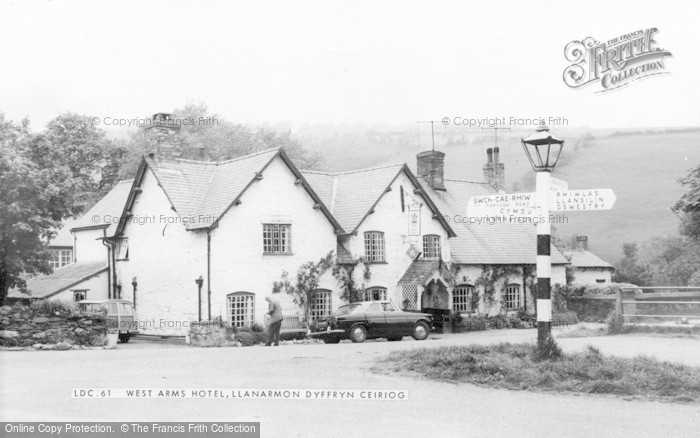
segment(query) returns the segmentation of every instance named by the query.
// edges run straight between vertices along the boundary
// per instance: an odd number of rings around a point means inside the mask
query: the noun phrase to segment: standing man
[[[283,317],[280,302],[274,297],[268,295],[265,299],[269,302],[269,309],[266,315],[269,315],[268,324],[268,340],[265,346],[270,346],[274,339],[274,345],[279,346],[280,331],[282,323]]]

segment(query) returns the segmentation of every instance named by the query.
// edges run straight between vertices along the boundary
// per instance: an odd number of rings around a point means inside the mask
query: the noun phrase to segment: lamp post
[[[547,126],[543,124],[537,128],[536,132],[521,140],[523,147],[532,166],[536,173],[536,199],[540,214],[544,220],[540,220],[537,224],[537,256],[536,260],[537,280],[537,300],[538,346],[540,350],[551,333],[552,308],[551,299],[551,225],[549,221],[549,210],[548,199],[550,191],[551,174],[558,160],[565,141],[551,135]]]
[[[137,277],[133,277],[132,279],[133,297],[133,304],[135,308],[136,306],[136,301],[137,287],[138,283],[137,281]]]
[[[202,312],[201,308],[202,302],[202,296],[201,296],[203,281],[204,281],[202,276],[200,275],[195,281],[198,287],[198,319],[200,323],[202,320]]]

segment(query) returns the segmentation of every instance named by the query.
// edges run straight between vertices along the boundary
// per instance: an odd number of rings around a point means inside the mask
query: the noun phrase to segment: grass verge
[[[620,327],[616,333],[610,333],[608,328],[602,324],[596,324],[582,323],[577,326],[569,330],[556,334],[556,338],[574,338],[604,336],[629,335],[641,335],[651,337],[676,338],[687,339],[700,339],[700,326],[678,325],[670,326],[654,325],[627,324]]]
[[[560,360],[538,361],[534,354],[535,347],[531,344],[517,344],[503,343],[495,345],[448,346],[437,348],[425,348],[409,351],[397,351],[380,360],[373,369],[377,372],[407,372],[438,380],[470,383],[490,387],[521,390],[608,394],[630,397],[680,402],[700,402],[700,368],[659,361],[649,357],[641,356],[630,359],[604,355],[591,345],[584,353],[564,354]]]

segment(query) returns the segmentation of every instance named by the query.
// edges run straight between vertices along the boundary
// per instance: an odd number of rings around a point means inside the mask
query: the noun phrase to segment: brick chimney
[[[588,237],[586,236],[576,236],[575,241],[575,245],[576,249],[587,251],[588,249]]]
[[[483,166],[484,176],[484,182],[491,184],[497,191],[505,190],[505,181],[504,164],[500,162],[500,151],[498,147],[487,149],[487,163]]]
[[[446,190],[444,186],[444,159],[445,155],[442,151],[425,151],[417,154],[417,170],[418,176],[424,179],[433,190]]]

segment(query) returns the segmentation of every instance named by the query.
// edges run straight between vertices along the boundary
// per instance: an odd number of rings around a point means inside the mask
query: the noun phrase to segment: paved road
[[[700,426],[699,406],[624,400],[615,397],[584,395],[563,395],[490,389],[470,385],[438,382],[398,375],[375,374],[368,369],[375,360],[390,350],[456,344],[529,341],[535,337],[533,329],[436,336],[433,340],[418,342],[406,338],[400,343],[372,342],[353,344],[207,349],[146,344],[120,344],[118,350],[50,352],[0,352],[0,420],[29,421],[260,421],[263,437],[328,436],[351,437],[451,437],[492,436],[543,437],[696,436]],[[70,389],[76,387],[207,387],[329,389],[408,389],[408,401],[186,399],[70,399]],[[608,337],[561,339],[564,350],[572,351],[593,343],[605,352],[624,346],[624,355],[653,351],[659,357],[672,360],[680,353],[685,363],[699,363],[700,341],[684,339]]]

